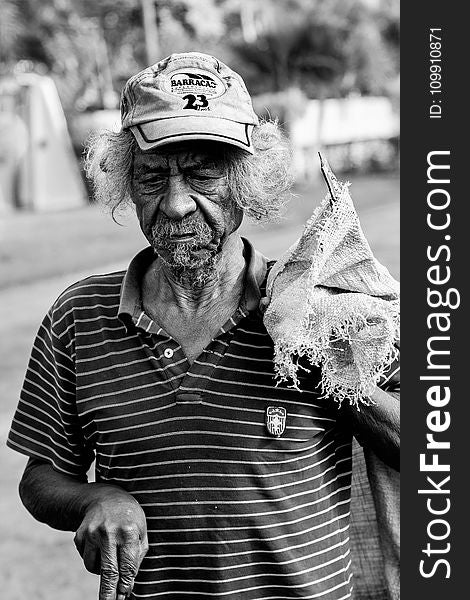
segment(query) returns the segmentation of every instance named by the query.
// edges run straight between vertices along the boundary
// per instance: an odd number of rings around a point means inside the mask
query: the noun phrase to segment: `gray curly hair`
[[[243,210],[246,215],[261,221],[270,221],[281,215],[283,208],[291,195],[290,190],[292,184],[291,153],[288,144],[277,123],[273,121],[266,121],[255,127],[252,138],[255,154],[250,155],[236,147],[221,145],[231,200]],[[85,160],[85,170],[92,183],[95,199],[109,210],[114,217],[116,212],[128,208],[132,203],[132,191],[133,159],[137,144],[133,134],[126,129],[119,132],[105,131],[90,138],[87,144]]]

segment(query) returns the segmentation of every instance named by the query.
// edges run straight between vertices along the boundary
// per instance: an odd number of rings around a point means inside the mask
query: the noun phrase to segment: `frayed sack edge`
[[[305,357],[312,366],[321,367],[321,380],[319,384],[321,391],[321,398],[333,398],[340,407],[344,400],[348,400],[350,405],[360,410],[360,404],[368,406],[376,403],[370,397],[379,381],[399,355],[399,350],[395,345],[391,345],[383,362],[375,366],[373,376],[366,382],[358,382],[353,388],[334,381],[335,370],[331,366],[332,359],[328,354],[328,350],[313,347],[309,345],[301,345],[294,348],[292,344],[285,345],[281,342],[276,342],[274,349],[274,368],[277,381],[276,385],[286,382],[292,382],[287,386],[301,392],[299,386],[298,369],[309,372],[309,369],[299,364],[300,358]]]
[[[310,365],[321,368],[321,380],[319,384],[322,398],[329,397],[333,398],[340,407],[344,400],[348,400],[350,405],[354,406],[360,411],[360,404],[368,406],[375,403],[370,398],[378,382],[382,378],[399,355],[399,351],[395,344],[400,336],[400,324],[399,305],[398,301],[392,301],[390,308],[390,314],[384,318],[389,331],[382,356],[376,363],[371,365],[367,372],[353,385],[349,386],[339,382],[336,377],[334,354],[339,349],[331,344],[340,341],[350,343],[354,334],[369,326],[368,318],[360,314],[344,319],[332,327],[328,336],[322,336],[313,341],[311,337],[311,331],[306,320],[302,336],[298,336],[295,341],[282,339],[275,341],[274,348],[274,368],[277,385],[283,382],[290,382],[289,386],[299,391],[298,369],[309,372],[309,369],[300,364],[300,359],[305,357]]]

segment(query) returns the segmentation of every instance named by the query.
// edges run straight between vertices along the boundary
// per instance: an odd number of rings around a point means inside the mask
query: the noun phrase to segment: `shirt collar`
[[[125,274],[121,290],[118,317],[128,328],[133,325],[150,333],[159,333],[162,329],[147,316],[143,310],[141,288],[144,275],[155,257],[153,249],[149,246],[137,254],[132,260]],[[244,248],[243,252],[246,264],[244,293],[239,308],[244,312],[251,312],[257,310],[262,296],[260,288],[263,284],[266,277],[268,261],[265,256],[258,252],[248,240],[242,237]]]

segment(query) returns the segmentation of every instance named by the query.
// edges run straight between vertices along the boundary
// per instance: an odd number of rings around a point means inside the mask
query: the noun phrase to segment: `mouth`
[[[196,237],[196,233],[194,232],[186,232],[188,233],[173,234],[169,236],[168,241],[173,243],[177,243],[190,241],[194,239]]]

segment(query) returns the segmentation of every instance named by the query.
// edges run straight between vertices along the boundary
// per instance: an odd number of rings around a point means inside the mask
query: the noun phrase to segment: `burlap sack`
[[[305,356],[311,365],[322,365],[322,394],[332,397],[340,403],[345,399],[357,407],[361,401],[367,404],[369,396],[381,375],[398,354],[394,342],[399,336],[399,285],[384,266],[376,260],[363,233],[349,191],[349,185],[338,182],[325,159],[320,155],[321,165],[329,193],[308,221],[301,237],[276,263],[269,274],[267,285],[268,306],[264,315],[264,323],[275,344],[275,373],[279,381],[290,381],[294,387],[298,387],[298,377],[299,359]]]

